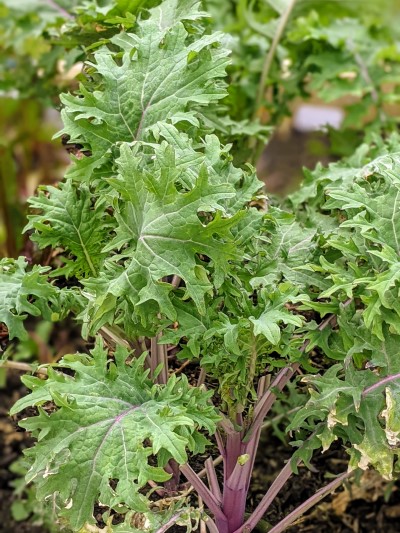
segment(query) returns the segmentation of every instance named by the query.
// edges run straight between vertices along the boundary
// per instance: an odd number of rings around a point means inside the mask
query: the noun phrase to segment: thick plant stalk
[[[228,520],[228,533],[232,532],[243,523],[246,503],[248,482],[251,475],[251,470],[249,469],[250,455],[241,453],[243,451],[241,432],[236,432],[227,436],[226,454],[226,458],[224,462],[224,482],[222,500],[222,509]],[[218,519],[217,526],[219,526]]]
[[[246,500],[247,494],[245,489],[246,479],[242,467],[238,464],[238,470],[224,485],[224,489],[223,493],[224,497],[223,504],[223,511],[227,518],[228,522],[228,533],[232,533],[235,529],[243,523],[246,504]],[[218,521],[217,524],[219,526]]]
[[[228,520],[229,533],[231,533],[243,524],[248,493],[261,433],[261,427],[254,432],[248,442],[243,441],[244,432],[235,430],[226,424],[227,437],[223,455],[224,461],[224,481],[222,497],[222,509]],[[243,421],[241,415],[238,418],[238,425],[243,426]],[[259,394],[263,390],[263,386],[259,387]]]
[[[238,458],[242,453],[242,447],[241,443],[242,439],[242,436],[240,431],[233,430],[228,433],[227,432],[225,448],[224,471],[224,482],[226,482],[233,473],[236,467]]]

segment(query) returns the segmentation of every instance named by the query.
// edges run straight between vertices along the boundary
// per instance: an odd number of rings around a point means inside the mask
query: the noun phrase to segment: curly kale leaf
[[[324,206],[331,211],[339,210],[343,221],[338,229],[329,236],[328,245],[342,253],[344,260],[334,263],[323,263],[323,266],[335,283],[321,297],[343,291],[350,297],[360,297],[365,306],[364,321],[373,333],[383,340],[383,324],[390,324],[393,332],[400,333],[400,308],[398,304],[398,296],[400,288],[400,181],[399,177],[400,161],[399,152],[379,157],[364,167],[363,177],[356,179],[346,189],[326,188],[328,200]]]
[[[94,62],[88,66],[93,76],[95,87],[81,86],[79,95],[63,95],[64,110],[62,114],[65,127],[60,134],[67,134],[73,142],[81,143],[91,155],[75,162],[67,175],[83,180],[89,180],[93,173],[112,159],[112,150],[121,142],[132,142],[151,139],[151,129],[158,123],[176,123],[186,122],[198,127],[199,123],[194,107],[205,106],[224,97],[226,92],[224,84],[221,80],[225,75],[225,69],[228,64],[228,50],[220,46],[222,35],[215,33],[192,40],[182,22],[164,26],[160,22],[160,11],[155,10],[149,19],[140,21],[132,34],[120,34],[111,39],[115,53],[105,46],[94,54]]]
[[[291,429],[301,427],[312,428],[319,419],[327,424],[317,435],[324,449],[328,448],[334,439],[340,438],[349,445],[350,466],[365,468],[370,464],[389,479],[397,469],[400,426],[398,414],[400,369],[398,357],[398,345],[400,337],[400,307],[398,301],[400,286],[400,179],[400,154],[397,136],[393,136],[385,146],[378,146],[362,157],[361,165],[353,169],[353,179],[348,179],[351,168],[337,180],[326,180],[328,172],[314,189],[319,196],[317,203],[336,224],[325,230],[322,238],[323,250],[318,264],[310,266],[316,273],[322,275],[330,286],[318,295],[318,299],[309,303],[309,307],[321,313],[331,309],[336,315],[336,320],[327,327],[308,332],[305,337],[311,342],[307,347],[311,354],[316,346],[328,357],[345,362],[330,368],[323,376],[307,377],[306,381],[311,385],[309,402],[296,416]]]
[[[29,203],[34,212],[28,216],[29,222],[25,230],[34,229],[35,233],[30,238],[42,248],[49,246],[53,248],[62,247],[72,259],[68,258],[63,259],[66,263],[64,267],[57,270],[54,274],[79,277],[96,276],[101,265],[106,255],[102,250],[102,243],[104,243],[109,230],[110,218],[105,214],[102,202],[98,202],[93,206],[92,196],[88,187],[82,185],[78,188],[74,187],[70,180],[55,187],[46,187],[45,192],[40,192],[38,197],[30,198]]]
[[[165,386],[154,385],[148,378],[148,373],[143,367],[145,354],[127,364],[128,351],[121,348],[117,349],[114,362],[108,361],[108,355],[99,342],[92,352],[92,356],[66,356],[59,365],[74,372],[74,377],[50,370],[46,381],[31,377],[24,378],[32,393],[21,400],[12,408],[12,415],[29,405],[39,406],[39,415],[21,422],[22,426],[33,433],[38,439],[37,445],[26,453],[34,460],[26,479],[36,482],[39,499],[58,494],[58,503],[74,529],[78,529],[88,522],[94,522],[93,510],[96,501],[115,509],[122,504],[139,512],[147,512],[149,503],[141,491],[149,481],[159,482],[166,481],[170,476],[163,468],[172,457],[180,464],[187,462],[187,452],[202,453],[208,441],[199,430],[204,429],[211,434],[215,431],[218,415],[209,402],[211,394],[189,386],[186,378],[171,377]],[[57,407],[50,415],[40,406],[47,401],[53,401]]]
[[[23,339],[27,338],[27,333],[23,325],[26,315],[41,316],[50,321],[53,310],[50,304],[56,304],[59,290],[48,282],[46,273],[50,270],[49,267],[34,266],[31,271],[27,270],[28,264],[25,258],[20,257],[16,260],[8,259],[2,259],[0,262],[0,322],[2,322],[7,326],[10,340],[16,337]]]
[[[323,428],[318,431],[317,436],[324,450],[328,449],[334,440],[341,438],[344,442],[352,445],[349,450],[351,467],[360,467],[365,469],[370,465],[377,469],[384,477],[391,479],[397,469],[400,428],[399,406],[400,402],[400,366],[398,360],[398,350],[399,336],[388,335],[386,330],[385,341],[372,340],[374,359],[377,365],[381,365],[378,370],[357,370],[352,363],[344,370],[341,364],[333,366],[321,376],[306,377],[302,380],[310,384],[310,401],[297,413],[288,430],[292,430],[301,427],[313,427],[317,421],[325,421]],[[370,343],[358,344],[358,349],[369,348]]]
[[[118,177],[107,181],[120,196],[120,200],[115,202],[115,236],[103,251],[119,253],[107,261],[100,278],[93,278],[84,283],[95,297],[93,301],[92,317],[97,329],[104,320],[109,320],[107,313],[110,298],[126,298],[140,315],[140,307],[150,301],[157,302],[161,311],[171,319],[175,319],[176,313],[169,295],[173,285],[164,281],[167,276],[177,275],[185,282],[185,291],[195,303],[201,313],[205,313],[205,294],[211,291],[213,286],[208,276],[208,270],[212,267],[214,274],[213,283],[220,286],[229,269],[229,261],[240,257],[231,231],[247,213],[241,210],[231,217],[224,215],[223,201],[235,196],[235,189],[227,183],[215,185],[210,183],[206,166],[200,167],[194,187],[188,191],[178,191],[179,174],[173,148],[165,144],[161,156],[159,151],[151,161],[136,155],[128,145],[124,144],[121,148],[121,156],[117,162],[119,169]],[[147,307],[145,319],[150,314]]]

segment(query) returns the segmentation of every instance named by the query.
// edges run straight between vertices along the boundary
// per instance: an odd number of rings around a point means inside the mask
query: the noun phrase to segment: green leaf
[[[166,29],[175,25],[178,21],[189,20],[193,21],[209,16],[206,12],[200,10],[201,4],[199,0],[164,0],[160,5],[150,10],[152,21],[158,25],[160,29]]]
[[[281,333],[279,325],[280,321],[286,324],[292,324],[299,327],[303,324],[302,318],[300,316],[296,316],[287,311],[272,309],[265,312],[257,319],[250,317],[250,321],[254,324],[254,335],[264,335],[273,345],[277,345],[279,342],[281,337]]]
[[[164,463],[154,467],[153,456],[162,456],[167,460],[171,457],[181,464],[187,461],[187,451],[197,452],[195,441],[198,430],[204,428],[210,433],[214,433],[218,417],[213,407],[209,405],[210,393],[189,387],[186,379],[171,378],[164,387],[152,385],[143,368],[144,356],[127,364],[128,351],[118,348],[115,354],[116,373],[108,364],[108,355],[99,342],[90,356],[66,356],[59,365],[74,371],[73,377],[58,373],[50,374],[46,382],[30,382],[33,389],[31,395],[17,403],[12,410],[13,415],[25,407],[28,399],[32,405],[41,406],[45,401],[56,400],[58,407],[50,414],[39,407],[39,415],[20,423],[38,438],[37,445],[26,453],[34,460],[26,480],[36,482],[38,497],[42,499],[57,493],[62,515],[66,516],[75,530],[87,523],[94,523],[93,512],[95,502],[99,500],[104,505],[116,508],[121,504],[139,512],[147,512],[148,503],[141,490],[149,481],[160,482],[171,477],[163,470]]]
[[[250,201],[257,198],[264,185],[261,181],[257,179],[254,171],[251,167],[247,172],[240,168],[236,168],[232,163],[232,157],[229,152],[230,146],[223,146],[216,135],[207,135],[197,143],[195,150],[193,141],[187,134],[179,132],[177,128],[171,124],[158,123],[153,129],[153,134],[161,145],[154,148],[161,165],[166,154],[165,145],[161,142],[162,138],[170,145],[174,147],[176,169],[180,170],[179,179],[183,187],[190,189],[194,186],[198,175],[198,170],[203,164],[207,168],[210,183],[214,185],[226,183],[232,185],[235,189],[235,196],[225,201],[224,206],[230,214],[242,208]],[[168,159],[165,164],[169,164]]]
[[[315,241],[316,233],[315,229],[306,228],[302,226],[293,214],[271,207],[265,220],[266,237],[268,241],[261,253],[266,255],[267,260],[263,260],[258,271],[254,276],[251,282],[253,288],[269,285],[280,281],[284,278],[299,287],[308,285],[310,277],[304,270],[304,266],[311,261],[316,245]],[[313,273],[312,277],[314,285],[321,288],[328,286],[322,277]]]
[[[205,166],[200,169],[193,189],[187,192],[179,192],[176,187],[179,174],[176,168],[174,150],[166,145],[162,159],[156,154],[149,165],[149,160],[137,158],[127,144],[123,144],[118,162],[119,170],[118,177],[108,181],[121,196],[121,208],[116,204],[115,217],[118,224],[115,237],[105,250],[119,249],[122,245],[129,246],[123,252],[124,266],[110,270],[109,279],[100,284],[95,281],[86,283],[97,295],[94,305],[97,310],[111,295],[118,297],[126,296],[135,307],[152,300],[157,301],[162,312],[170,318],[175,319],[176,315],[168,295],[173,286],[161,280],[167,276],[179,276],[185,283],[185,290],[195,303],[201,313],[205,313],[204,295],[212,289],[205,270],[196,258],[200,256],[209,258],[215,273],[215,283],[220,285],[229,268],[229,261],[239,257],[231,230],[246,213],[241,211],[231,217],[223,216],[222,200],[234,197],[235,193],[229,184],[211,185]],[[211,213],[212,217],[206,225],[200,219],[201,211]]]
[[[395,462],[398,457],[398,447],[400,428],[400,418],[398,414],[400,378],[400,365],[398,357],[398,348],[399,336],[388,335],[387,327],[384,331],[385,339],[382,343],[373,336],[361,330],[352,351],[372,352],[372,357],[367,370],[356,370],[351,363],[342,371],[342,365],[334,365],[321,376],[306,377],[302,380],[311,384],[310,399],[305,406],[295,416],[288,430],[292,430],[299,427],[308,427],[306,421],[312,424],[319,420],[326,421],[326,427],[317,435],[325,449],[339,436],[350,444],[350,466],[366,469],[370,465],[377,469],[383,476],[390,479],[393,475]],[[372,371],[378,366],[380,371]]]
[[[289,324],[299,327],[303,325],[303,317],[299,315],[295,315],[286,308],[286,305],[307,299],[306,295],[297,295],[297,289],[288,283],[282,283],[277,290],[271,293],[266,289],[260,290],[258,310],[257,316],[250,316],[249,319],[253,326],[254,335],[262,335],[274,346],[278,345],[281,338],[281,331],[279,325],[281,323],[288,325]]]
[[[97,88],[91,93],[83,85],[78,96],[65,95],[61,98],[64,104],[63,119],[65,127],[60,134],[68,134],[72,142],[78,142],[91,152],[91,156],[76,160],[68,176],[88,181],[94,170],[104,165],[111,157],[111,149],[121,142],[131,142],[150,139],[152,127],[159,123],[176,123],[188,121],[193,124],[199,123],[192,105],[205,106],[224,97],[225,93],[224,85],[219,81],[225,74],[228,51],[220,46],[221,34],[206,35],[195,40],[188,39],[188,34],[182,22],[177,22],[171,27],[159,27],[160,12],[156,9],[153,17],[139,23],[135,34],[119,34],[110,40],[120,50],[116,53],[105,47],[94,54],[95,60],[90,66],[96,72]],[[185,2],[184,6],[192,8],[193,2]],[[169,14],[165,22],[169,26]],[[192,110],[188,109],[190,102]]]
[[[47,320],[51,319],[52,310],[48,303],[56,302],[58,289],[47,282],[47,274],[50,267],[42,267],[35,265],[32,270],[27,272],[27,260],[20,256],[17,260],[7,259],[0,260],[0,321],[6,325],[9,331],[9,339],[17,337],[21,339],[26,339],[28,335],[23,325],[24,320],[27,315],[39,316],[40,315]]]
[[[29,201],[30,207],[36,211],[28,216],[29,222],[25,229],[36,229],[31,239],[39,244],[39,248],[52,247],[63,247],[66,253],[73,256],[73,260],[66,259],[66,266],[55,271],[55,274],[60,275],[83,277],[88,276],[96,276],[106,254],[102,250],[102,245],[108,233],[109,221],[104,213],[104,209],[100,201],[92,208],[92,199],[89,189],[85,186],[75,187],[68,181],[56,187],[48,187],[36,197],[32,197]]]
[[[335,200],[327,202],[326,208],[339,207],[344,210],[356,209],[361,212],[357,219],[343,223],[342,227],[358,227],[363,235],[372,241],[391,247],[398,255],[400,251],[400,223],[398,215],[400,211],[400,180],[383,166],[386,162],[378,160],[376,169],[381,175],[382,185],[377,192],[375,187],[364,187],[354,183],[352,192],[335,189],[328,190],[329,196]],[[394,154],[391,161],[396,161]],[[400,166],[400,159],[396,164]]]

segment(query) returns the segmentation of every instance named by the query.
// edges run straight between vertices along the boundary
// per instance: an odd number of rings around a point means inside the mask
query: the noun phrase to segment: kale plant
[[[65,356],[56,364],[40,369],[48,375],[22,378],[31,393],[14,404],[12,415],[33,406],[38,412],[20,422],[38,441],[26,454],[29,465],[27,481],[34,484],[38,499],[50,502],[61,527],[74,531],[165,532],[176,523],[193,532],[201,520],[211,533],[246,533],[253,531],[300,463],[309,464],[314,451],[340,439],[350,455],[349,468],[269,530],[278,533],[358,470],[373,467],[389,479],[397,474],[400,425],[397,349],[400,334],[399,271],[400,140],[395,136],[363,146],[350,159],[308,174],[304,185],[281,209],[268,204],[252,165],[234,166],[235,148],[225,142],[229,131],[211,123],[208,116],[227,98],[226,70],[230,68],[229,38],[213,30],[197,0],[165,0],[158,5],[137,11],[126,31],[114,31],[90,56],[79,91],[61,96],[64,127],[60,134],[81,147],[59,186],[42,187],[32,200],[27,230],[38,247],[63,250],[54,266],[30,266],[23,258],[0,261],[0,320],[7,326],[10,339],[25,337],[24,321],[29,313],[55,321],[72,314],[82,326],[83,336],[95,342],[90,352]],[[246,502],[263,424],[280,392],[298,373],[310,392],[288,427],[295,435],[296,450],[254,510],[246,515]],[[97,527],[93,509],[101,507],[105,528]],[[316,353],[325,358],[327,370],[317,374]],[[195,463],[207,453],[203,471]],[[183,373],[190,362],[196,373]],[[222,473],[215,467],[222,459]]]

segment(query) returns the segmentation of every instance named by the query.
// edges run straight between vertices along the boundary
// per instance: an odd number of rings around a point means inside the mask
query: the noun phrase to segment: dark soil
[[[368,533],[398,533],[400,529],[399,525],[400,511],[400,482],[394,485],[391,491],[388,483],[383,481],[379,475],[372,471],[368,471],[362,477],[359,485],[352,481],[349,491],[343,487],[327,498],[286,531],[290,533]],[[332,479],[329,475],[337,475],[347,471],[347,455],[340,445],[334,445],[328,452],[316,455],[312,462],[314,473],[304,467],[300,469],[298,476],[293,476],[286,487],[284,487],[264,518],[271,524],[275,524],[299,505],[310,497],[319,489],[329,483]],[[264,435],[264,442],[260,447],[250,503],[252,507],[259,502],[284,461],[290,457],[291,449],[278,441],[272,436]],[[384,494],[387,489],[389,493],[389,500],[385,502]]]
[[[23,395],[27,394],[27,391],[20,381],[21,372],[13,371],[8,373],[7,378],[7,387],[0,390],[0,448],[1,452],[0,459],[0,532],[9,533],[46,533],[45,529],[33,526],[29,521],[25,522],[15,522],[11,515],[11,506],[14,500],[13,489],[10,483],[16,477],[9,469],[10,465],[20,456],[24,448],[31,446],[33,443],[27,434],[19,429],[13,420],[9,417],[8,412],[11,406]]]

